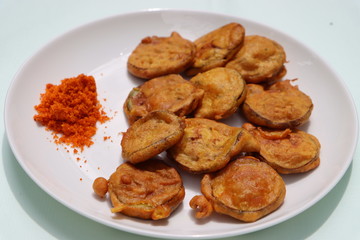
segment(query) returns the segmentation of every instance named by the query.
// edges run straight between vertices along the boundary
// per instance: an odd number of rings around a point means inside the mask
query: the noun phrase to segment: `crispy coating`
[[[169,74],[176,74],[182,72],[191,65],[195,54],[195,46],[193,42],[183,38],[176,32],[172,32],[171,37],[163,37],[153,36],[144,38],[131,54],[128,59],[127,66],[130,73],[138,77],[145,79],[149,79]]]
[[[261,85],[251,84],[246,85],[248,89],[246,98],[243,105],[243,112],[248,121],[255,124],[267,127],[279,129],[292,128],[298,127],[307,121],[311,114],[313,108],[313,104],[310,97],[298,89],[298,87],[291,85],[290,80],[286,80],[284,81],[277,82],[266,89]]]
[[[105,178],[101,177],[99,177],[95,179],[92,186],[94,191],[98,197],[99,196],[100,198],[104,198],[106,194],[108,191],[108,182]]]
[[[181,177],[175,168],[171,167],[159,160],[152,160],[134,165],[128,162],[121,164],[111,176],[109,180],[109,190],[110,198],[113,206],[110,210],[114,213],[120,212],[125,215],[138,218],[155,220],[167,218],[179,205],[184,200],[185,192]]]
[[[256,127],[249,123],[245,123],[243,127],[256,137],[260,144],[260,153],[261,158],[281,174],[287,174],[307,172],[319,166],[320,162],[319,154],[321,145],[316,137],[303,131],[296,129],[277,130],[263,129],[260,127]]]
[[[201,212],[196,214],[196,217],[206,217],[210,215],[209,210],[210,203],[214,211],[220,213],[227,215],[245,222],[253,222],[278,209],[283,203],[286,193],[285,183],[279,174],[267,164],[252,157],[243,157],[230,162],[225,168],[218,172],[209,174],[205,174],[201,182],[201,190],[207,201],[196,196],[192,203],[192,207]]]
[[[242,45],[244,39],[245,33],[245,29],[241,24],[233,22],[225,25],[206,34],[195,40],[196,49],[196,53],[194,61],[192,65],[185,73],[190,76],[197,74],[197,73],[206,71],[216,67],[221,67],[225,65],[239,50]]]
[[[176,144],[168,150],[169,157],[173,159],[186,171],[197,174],[217,171],[225,166],[230,160],[234,156],[242,152],[258,152],[260,149],[257,140],[246,130],[242,128],[232,127],[222,123],[212,120],[200,118],[189,118],[184,120],[186,125],[182,139]]]
[[[238,71],[243,77],[247,83],[258,83],[273,80],[279,79],[286,74],[286,69],[284,65],[286,61],[286,55],[284,50],[282,46],[273,40],[262,36],[254,35],[246,36],[242,47],[239,51],[231,61],[227,63],[226,67],[234,69]]]
[[[145,161],[159,154],[175,144],[182,138],[184,131],[185,124],[183,119],[168,111],[155,111],[150,113],[145,117],[140,119],[130,126],[124,134],[121,141],[122,153],[123,159],[132,163],[136,163]]]
[[[194,114],[195,117],[213,119],[217,120],[226,118],[234,113],[245,99],[246,93],[246,86],[245,82],[239,73],[235,70],[222,67],[218,67],[202,73],[200,73],[193,77],[190,81],[197,87],[204,90],[204,96]]]
[[[202,195],[196,195],[190,200],[189,204],[192,209],[196,210],[195,218],[203,218],[207,217],[211,215],[213,211],[213,207],[211,203]]]
[[[202,89],[197,88],[190,82],[186,80],[179,75],[175,74],[168,75],[152,79],[133,89],[129,94],[124,104],[123,108],[126,116],[131,124],[140,118],[146,116],[150,111],[165,110],[170,111],[181,117],[191,113],[198,105],[203,96],[204,92]]]

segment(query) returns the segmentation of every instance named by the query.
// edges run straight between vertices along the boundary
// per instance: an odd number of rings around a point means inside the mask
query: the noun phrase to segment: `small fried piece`
[[[99,177],[95,179],[92,186],[94,191],[98,197],[99,196],[100,198],[104,198],[106,194],[108,191],[108,183],[106,179],[102,177]]]
[[[246,36],[242,47],[232,60],[227,63],[226,67],[234,69],[238,71],[243,77],[247,83],[255,83],[266,82],[272,80],[276,80],[282,78],[286,73],[286,69],[284,65],[286,61],[286,55],[284,50],[282,46],[273,40],[262,36],[254,35]]]
[[[211,203],[202,195],[196,195],[190,200],[189,204],[192,209],[196,210],[195,218],[203,218],[207,217],[211,215],[213,211],[213,207]]]
[[[204,91],[195,87],[193,84],[176,74],[168,75],[152,79],[133,89],[129,94],[123,106],[124,112],[128,119],[130,124],[134,123],[138,119],[145,116],[151,111],[166,110],[170,111],[181,117],[191,113],[198,105],[203,96]]]
[[[149,159],[164,151],[179,141],[183,136],[185,124],[183,119],[168,111],[154,111],[137,121],[131,126],[127,130],[123,135],[121,142],[122,154],[123,159],[132,163],[138,163]]]
[[[182,202],[185,195],[185,191],[181,177],[175,168],[169,166],[160,160],[152,159],[148,161],[134,165],[127,162],[120,165],[110,177],[109,182],[109,192],[112,205],[111,212],[116,213],[121,213],[131,217],[156,220],[167,218]]]
[[[246,93],[246,86],[245,82],[239,73],[235,70],[222,67],[218,67],[196,75],[190,81],[197,87],[204,90],[204,96],[194,114],[195,117],[213,119],[217,120],[226,118],[234,113],[245,99]]]
[[[231,162],[223,169],[218,172],[209,174],[205,174],[201,182],[201,189],[202,193],[208,202],[196,195],[190,202],[191,207],[198,211],[195,216],[199,218],[210,216],[211,210],[209,203],[215,212],[227,215],[245,222],[253,222],[269,214],[279,208],[283,203],[286,193],[285,183],[279,174],[267,164],[253,157],[248,156],[237,159]]]
[[[135,76],[145,79],[149,79],[169,74],[176,74],[182,72],[191,65],[195,54],[195,46],[193,42],[183,38],[176,32],[172,32],[171,37],[163,37],[153,36],[144,38],[131,54],[128,59],[127,66],[129,72]]]
[[[313,104],[310,97],[304,93],[296,86],[291,85],[290,80],[283,81],[277,82],[266,89],[261,85],[251,84],[246,85],[248,89],[246,98],[243,105],[243,112],[248,121],[255,124],[271,128],[281,129],[298,127],[304,123],[309,119],[313,108]]]
[[[185,120],[185,125],[184,134],[181,140],[167,151],[170,158],[174,159],[183,169],[189,172],[197,174],[212,172],[216,171],[224,167],[230,160],[234,156],[242,152],[258,152],[260,149],[257,140],[246,130],[242,128],[227,126],[229,125],[212,120],[200,118],[189,118]]]
[[[238,52],[242,45],[245,35],[245,29],[241,24],[233,22],[225,25],[206,34],[195,40],[196,49],[196,53],[193,64],[185,73],[189,76],[196,75],[197,73],[206,71],[216,67],[222,67]]]
[[[249,123],[245,123],[243,127],[256,137],[260,144],[260,157],[278,172],[282,174],[289,174],[307,172],[319,166],[320,162],[319,154],[321,145],[316,137],[303,131],[296,129],[276,130],[264,129],[260,127],[256,127]]]

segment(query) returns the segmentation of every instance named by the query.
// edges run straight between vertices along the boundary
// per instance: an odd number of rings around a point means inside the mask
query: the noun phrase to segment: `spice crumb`
[[[76,77],[64,79],[62,80],[60,85],[47,84],[46,87],[45,93],[40,95],[40,104],[35,106],[35,108],[38,113],[33,117],[35,121],[44,126],[49,130],[53,132],[53,138],[56,144],[64,143],[73,148],[78,148],[82,151],[86,145],[87,148],[93,144],[92,138],[95,134],[97,129],[96,124],[98,122],[103,123],[109,119],[106,114],[101,105],[97,99],[96,85],[95,80],[92,76],[88,76],[81,74]]]

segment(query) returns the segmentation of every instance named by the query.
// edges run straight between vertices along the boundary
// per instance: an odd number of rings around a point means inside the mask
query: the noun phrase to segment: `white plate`
[[[116,16],[93,22],[75,29],[53,40],[34,55],[20,70],[14,79],[8,92],[5,109],[6,132],[12,149],[19,163],[31,178],[45,191],[60,202],[75,211],[87,217],[104,224],[122,230],[148,236],[168,238],[214,238],[238,235],[263,229],[287,220],[312,206],[330,191],[342,177],[352,160],[357,138],[357,117],[352,98],[343,83],[328,65],[304,45],[287,35],[264,25],[236,17],[204,12],[172,10],[152,10]],[[281,43],[287,52],[287,79],[299,78],[296,82],[303,91],[312,97],[315,107],[309,123],[302,128],[318,137],[322,145],[320,167],[310,173],[284,177],[288,188],[284,204],[275,212],[253,223],[242,223],[229,217],[215,214],[206,221],[196,221],[188,205],[189,200],[199,192],[199,179],[183,172],[186,194],[184,202],[168,220],[154,221],[144,221],[110,213],[108,201],[101,201],[95,197],[92,191],[92,181],[99,176],[108,177],[122,161],[119,143],[121,139],[120,133],[128,128],[122,111],[122,105],[131,88],[143,82],[127,74],[126,63],[129,54],[143,37],[150,35],[167,36],[173,31],[179,32],[183,37],[193,40],[207,32],[232,21],[243,24],[248,34],[257,34],[266,36]],[[80,154],[74,154],[61,147],[55,145],[49,132],[35,123],[32,118],[35,113],[34,106],[39,103],[39,95],[44,92],[46,83],[58,84],[64,78],[75,76],[81,73],[92,74],[96,78],[99,98],[112,120],[99,126],[94,145]],[[243,121],[239,114],[235,114],[227,123],[239,127]],[[104,141],[103,136],[111,136],[110,140]]]

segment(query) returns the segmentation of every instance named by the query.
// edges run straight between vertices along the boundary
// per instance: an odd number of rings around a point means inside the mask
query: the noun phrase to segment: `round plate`
[[[67,207],[87,217],[104,224],[122,230],[148,236],[168,238],[213,238],[233,236],[260,230],[282,222],[302,212],[317,202],[331,190],[342,177],[352,160],[357,138],[357,118],[353,101],[344,84],[328,65],[311,50],[291,37],[267,26],[237,17],[205,12],[173,10],[151,10],[120,15],[93,22],[74,29],[55,39],[41,49],[23,65],[13,80],[6,97],[5,116],[6,132],[12,149],[21,166],[34,181],[45,191]],[[239,22],[244,26],[248,35],[255,34],[266,36],[279,42],[284,48],[287,54],[287,79],[299,79],[294,83],[312,98],[314,105],[314,110],[309,122],[301,128],[317,137],[322,144],[320,166],[312,172],[284,177],[287,187],[287,193],[284,204],[275,212],[253,223],[243,223],[226,216],[214,214],[204,222],[194,218],[193,212],[188,205],[189,200],[195,195],[200,193],[200,177],[181,172],[186,190],[186,196],[183,203],[167,220],[153,221],[141,220],[111,213],[109,199],[102,201],[95,196],[92,190],[92,181],[99,176],[108,177],[122,161],[120,144],[122,134],[128,127],[122,109],[123,102],[132,88],[143,82],[129,75],[126,68],[126,62],[129,55],[143,37],[155,35],[168,37],[172,31],[177,31],[185,38],[193,40],[204,34],[229,22]],[[39,104],[40,93],[44,92],[46,83],[59,84],[62,79],[75,76],[81,73],[93,75],[97,83],[99,99],[111,120],[99,126],[94,145],[80,153],[76,154],[69,147],[55,145],[51,134],[33,120],[35,105]],[[243,120],[239,114],[234,114],[226,123],[235,126],[241,126]]]

